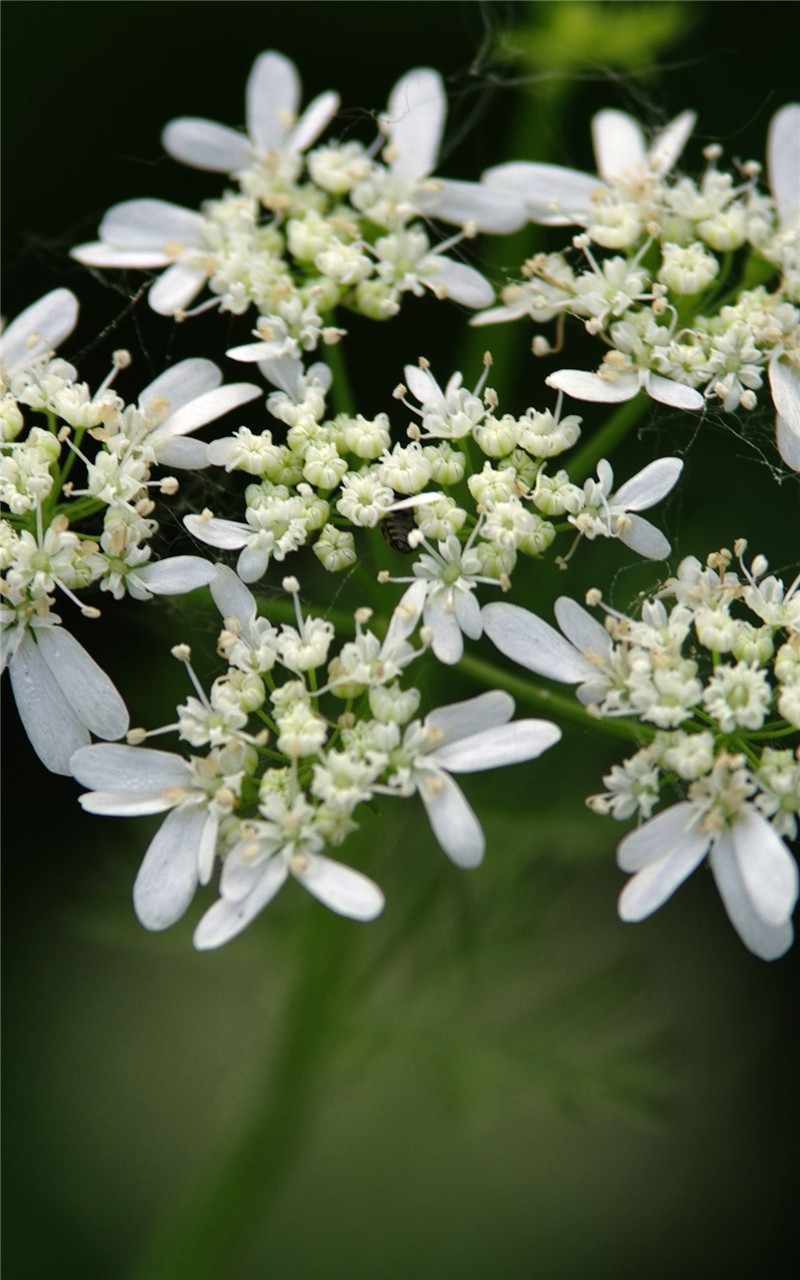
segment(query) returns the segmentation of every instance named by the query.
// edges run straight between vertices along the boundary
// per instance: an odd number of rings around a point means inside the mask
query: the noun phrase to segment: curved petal
[[[495,726],[506,725],[514,714],[515,704],[511,695],[501,690],[491,690],[474,697],[437,708],[425,717],[425,726],[439,731],[444,735],[441,745],[445,742],[453,742]]]
[[[137,403],[142,413],[161,419],[166,412],[170,415],[199,396],[220,386],[223,374],[213,361],[200,357],[183,360],[167,369],[142,390]]]
[[[60,626],[37,628],[37,642],[43,658],[77,716],[95,736],[109,740],[123,737],[129,726],[128,712],[124,701],[110,678],[71,634]]]
[[[455,616],[449,596],[430,596],[426,602],[424,612],[424,621],[432,633],[432,647],[434,654],[439,661],[447,665],[452,665],[458,662],[463,654],[463,636]]]
[[[255,598],[236,573],[227,566],[220,564],[217,568],[215,577],[211,584],[211,595],[223,618],[235,618],[244,624],[248,624],[254,620],[257,610]]]
[[[198,884],[198,851],[203,838],[205,825],[211,816],[205,807],[174,809],[167,816],[151,842],[135,880],[133,891],[134,909],[141,924],[150,931],[159,931],[169,927],[182,917],[191,902]]]
[[[778,415],[776,422],[776,440],[779,453],[782,459],[787,466],[796,471],[800,471],[800,433],[794,431],[784,418]]]
[[[229,127],[200,118],[179,118],[170,122],[164,129],[161,136],[162,146],[177,161],[196,168],[216,172],[231,173],[248,165],[253,157],[252,147],[246,136]]]
[[[701,834],[692,833],[657,860],[648,864],[632,878],[621,892],[618,902],[619,917],[626,922],[637,922],[649,916],[664,903],[696,868],[704,858],[708,847],[708,839]]]
[[[187,470],[199,470],[210,466],[209,445],[204,442],[187,437],[177,437],[173,439],[166,438],[157,442],[157,450],[156,463],[161,466]]]
[[[30,634],[26,632],[9,664],[9,674],[18,712],[33,749],[46,768],[53,773],[70,776],[70,759],[74,752],[90,742],[90,734],[64,695]]]
[[[462,227],[468,222],[474,224],[478,231],[491,234],[506,234],[519,230],[529,220],[525,203],[511,192],[499,187],[491,187],[472,182],[446,179],[434,179],[418,188],[413,199],[419,211]]]
[[[306,854],[291,860],[290,867],[292,874],[317,899],[338,914],[353,919],[368,921],[376,918],[385,907],[385,898],[379,887],[369,878],[357,870],[318,854]]]
[[[89,268],[103,268],[141,270],[155,269],[168,266],[172,260],[170,256],[162,251],[119,249],[102,241],[98,241],[78,246],[70,251],[70,256]]]
[[[246,111],[247,131],[252,141],[262,150],[276,150],[283,147],[288,133],[295,123],[300,100],[301,84],[295,64],[278,52],[269,51],[260,55],[256,60],[249,76],[246,89]]]
[[[586,680],[595,673],[595,669],[573,645],[544,621],[521,607],[503,602],[493,602],[482,609],[483,631],[503,654],[527,669],[547,678],[566,683],[578,683]]]
[[[424,369],[418,365],[405,365],[404,370],[404,376],[407,386],[416,399],[427,408],[444,414],[447,408],[445,396],[437,381],[428,369]]]
[[[285,882],[288,872],[282,859],[270,859],[257,883],[248,896],[238,901],[230,901],[222,897],[209,909],[201,919],[194,933],[193,944],[199,950],[208,950],[217,948],[241,933],[275,896]]]
[[[775,113],[770,124],[767,147],[769,185],[773,195],[782,227],[793,227],[800,217],[800,104],[788,104]]]
[[[613,495],[613,504],[622,506],[629,511],[640,511],[653,506],[669,493],[677,482],[684,465],[681,459],[670,457],[656,459],[622,485]]]
[[[617,849],[617,865],[624,871],[635,873],[669,855],[691,835],[690,824],[696,810],[690,802],[682,802],[668,808],[624,837]],[[705,836],[706,848],[710,844],[711,836]]]
[[[647,153],[648,166],[655,174],[662,175],[668,173],[674,166],[685,146],[696,122],[696,112],[687,109],[666,125],[656,136]]]
[[[263,395],[263,389],[254,384],[242,383],[231,383],[204,392],[196,396],[189,402],[169,413],[168,417],[151,434],[150,440],[157,443],[167,437],[186,434],[194,431],[212,421],[216,420],[235,409]]]
[[[561,391],[575,399],[606,403],[620,403],[632,399],[638,394],[640,387],[638,376],[634,373],[622,374],[613,382],[595,373],[580,370],[564,369],[549,375],[545,380],[546,385]]]
[[[447,298],[470,308],[489,307],[494,300],[494,289],[481,273],[465,264],[453,260],[442,255],[430,254],[420,266],[420,278],[439,298]]]
[[[753,808],[746,808],[731,826],[730,837],[736,862],[744,887],[757,914],[767,925],[776,926],[786,924],[791,917],[798,898],[798,873],[797,864],[783,841],[769,822]]]
[[[427,593],[426,582],[422,579],[418,579],[406,591],[396,607],[392,615],[383,648],[387,651],[408,638],[415,629],[422,615]]]
[[[644,167],[647,159],[643,132],[637,121],[625,113],[614,109],[606,109],[597,113],[592,120],[591,129],[596,160],[599,174],[608,181]]]
[[[618,539],[627,547],[643,557],[655,560],[665,559],[671,552],[671,544],[664,534],[647,520],[637,515],[633,514],[627,516],[627,527],[617,534]]]
[[[167,558],[147,565],[131,574],[143,583],[147,591],[155,595],[178,595],[209,585],[216,575],[216,564],[200,557],[191,555],[182,555]]]
[[[172,264],[151,287],[148,297],[149,305],[157,314],[171,316],[185,309],[194,299],[205,284],[207,274],[203,267],[194,267],[178,262]]]
[[[6,374],[23,367],[54,350],[73,330],[77,322],[79,305],[76,296],[67,288],[59,288],[48,293],[27,308],[9,324],[0,336],[0,359]],[[34,336],[39,340],[32,343]]]
[[[780,957],[791,947],[793,940],[793,928],[790,922],[775,926],[766,923],[755,910],[741,876],[730,838],[726,832],[712,846],[709,859],[712,871],[727,914],[744,944],[754,954],[765,960],[772,960]]]
[[[270,553],[268,549],[257,545],[244,547],[237,561],[237,572],[245,583],[256,582],[264,575],[269,565]]]
[[[468,869],[478,866],[482,862],[485,850],[485,838],[477,818],[457,784],[446,773],[426,772],[417,777],[419,792],[436,839],[446,854],[457,866]]]
[[[645,386],[648,394],[655,400],[674,408],[696,411],[704,408],[705,400],[701,393],[695,389],[649,371]]]
[[[169,788],[185,788],[191,785],[191,769],[183,758],[174,753],[143,747],[102,743],[84,747],[73,754],[70,764],[70,771],[77,781],[93,790],[123,793],[159,793]]]
[[[528,719],[486,729],[467,738],[449,743],[431,753],[428,759],[438,767],[457,773],[472,773],[535,759],[561,739],[561,730],[554,724],[544,720]]]
[[[234,550],[243,547],[251,534],[245,525],[214,517],[208,518],[191,514],[184,517],[184,525],[193,536],[209,545],[226,550]]]
[[[315,98],[303,112],[295,127],[291,131],[285,143],[286,149],[295,152],[304,152],[324,130],[336,114],[340,103],[339,95],[333,91],[327,91]]]
[[[456,590],[453,597],[453,602],[456,620],[462,632],[471,639],[478,640],[482,634],[482,625],[481,610],[476,594],[472,591],[466,590],[462,591]]]
[[[446,113],[446,98],[442,80],[438,72],[429,68],[416,68],[404,75],[394,86],[390,94],[387,112],[392,157],[390,162],[393,172],[403,181],[410,183],[422,179],[433,171],[438,155]]]
[[[769,377],[771,394],[776,410],[789,432],[800,439],[800,370],[779,359],[773,359],[769,366]]]
[[[100,238],[116,248],[127,249],[163,251],[166,243],[171,242],[192,246],[201,246],[204,242],[204,219],[200,213],[157,199],[135,199],[112,207],[102,219],[99,230]]]
[[[481,181],[490,186],[507,190],[524,201],[529,220],[544,225],[571,225],[583,219],[591,208],[594,194],[604,186],[597,177],[562,166],[529,162],[512,162],[491,168],[483,173]]]

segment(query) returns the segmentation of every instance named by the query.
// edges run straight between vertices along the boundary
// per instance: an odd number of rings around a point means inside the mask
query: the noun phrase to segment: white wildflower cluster
[[[605,626],[569,597],[555,604],[561,635],[537,617],[513,605],[494,603],[483,609],[484,630],[503,653],[539,674],[578,686],[577,697],[596,717],[634,717],[653,730],[643,747],[604,778],[607,791],[588,800],[594,812],[644,821],[619,847],[619,866],[634,874],[619,900],[623,920],[641,920],[660,906],[707,855],[728,914],[747,947],[767,960],[783,954],[793,941],[791,918],[797,898],[797,867],[784,842],[797,838],[800,821],[800,576],[786,589],[760,554],[746,566],[744,541],[735,546],[741,572],[734,571],[732,554],[724,548],[702,564],[693,556],[682,561],[676,575],[633,619],[606,608]],[[665,791],[687,797],[652,817]],[[589,603],[600,604],[600,592],[592,591]]]
[[[2,380],[0,459],[0,619],[4,668],[8,664],[20,715],[36,752],[51,771],[68,774],[70,754],[91,737],[118,738],[127,730],[127,712],[113,684],[74,637],[65,632],[55,608],[57,589],[88,617],[100,616],[97,606],[84,603],[79,594],[94,585],[117,600],[128,594],[138,600],[190,591],[211,581],[215,567],[200,557],[186,555],[155,559],[150,544],[158,528],[152,492],[170,494],[178,488],[174,477],[152,478],[153,468],[206,466],[206,444],[186,438],[188,433],[261,394],[259,388],[245,383],[220,386],[222,374],[210,360],[186,360],[166,371],[143,391],[137,405],[127,405],[111,388],[112,377],[130,361],[126,352],[116,352],[112,373],[93,394],[72,365],[55,355],[55,347],[72,332],[78,317],[78,302],[70,291],[58,288],[27,309],[7,328],[0,341]]]
[[[404,294],[429,292],[473,309],[490,305],[494,288],[477,270],[447,253],[476,232],[507,233],[523,225],[527,216],[520,198],[479,184],[432,178],[445,122],[446,98],[440,74],[424,67],[410,71],[395,85],[380,124],[383,150],[351,140],[314,145],[336,115],[340,100],[335,92],[322,93],[299,116],[300,80],[293,62],[271,50],[256,59],[246,87],[247,134],[196,117],[173,120],[163,131],[163,145],[174,160],[225,175],[232,186],[197,212],[156,199],[135,199],[111,208],[100,225],[100,241],[75,248],[72,256],[92,267],[164,270],[149,292],[150,306],[160,314],[182,316],[206,286],[213,296],[210,304],[237,315],[256,309],[255,343],[235,349],[235,359],[258,360],[310,352],[343,336],[331,317],[339,307],[382,321],[396,314]],[[461,230],[446,241],[431,243],[430,218],[457,225]]]
[[[719,169],[720,147],[706,148],[707,169],[700,182],[671,172],[694,124],[694,114],[685,111],[646,147],[642,131],[632,118],[616,110],[601,111],[592,122],[600,178],[557,166],[519,162],[496,166],[482,176],[487,187],[523,198],[531,221],[557,226],[576,224],[585,229],[572,240],[583,261],[571,261],[562,253],[539,253],[522,266],[523,281],[509,285],[502,293],[502,305],[474,317],[473,324],[486,324],[529,316],[539,324],[566,314],[577,317],[609,347],[596,373],[562,368],[546,381],[576,398],[614,404],[630,399],[643,389],[658,402],[694,411],[710,400],[727,412],[753,409],[766,379],[778,413],[778,446],[786,464],[800,470],[800,105],[789,104],[773,116],[767,144],[770,195],[759,189],[760,166],[754,162],[741,165],[737,175]],[[550,354],[551,345],[541,337],[534,342],[535,353]]]
[[[207,884],[220,860],[220,896],[200,920],[193,937],[197,949],[216,948],[239,934],[267,905],[290,875],[333,911],[353,919],[371,920],[381,912],[385,900],[379,887],[361,871],[329,858],[323,850],[341,845],[356,826],[357,806],[385,796],[421,798],[440,846],[456,865],[474,868],[483,858],[485,843],[480,824],[453,776],[533,759],[559,740],[560,729],[545,720],[511,720],[515,706],[510,696],[498,690],[440,708],[417,720],[420,692],[401,683],[405,667],[421,653],[408,640],[420,619],[422,595],[402,603],[393,615],[383,642],[367,628],[370,610],[357,613],[355,638],[330,657],[334,628],[322,618],[302,615],[297,579],[285,578],[283,586],[294,598],[297,624],[276,627],[258,613],[255,599],[233,571],[220,566],[210,589],[225,621],[218,649],[229,665],[207,696],[191,671],[188,646],[176,646],[174,655],[186,662],[197,692],[179,708],[174,729],[182,742],[208,753],[188,756],[135,745],[95,744],[76,750],[70,764],[75,778],[90,789],[80,800],[89,812],[121,816],[163,813],[167,815],[149,847],[134,886],[134,907],[143,926],[156,931],[175,923],[185,913],[199,884]],[[147,736],[139,730],[130,736],[139,743]]]

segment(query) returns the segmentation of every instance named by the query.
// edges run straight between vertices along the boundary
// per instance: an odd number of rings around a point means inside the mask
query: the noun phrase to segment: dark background
[[[359,1277],[375,1280],[750,1277],[793,1275],[797,1137],[797,958],[766,965],[746,953],[725,917],[709,877],[698,873],[651,922],[626,928],[616,918],[615,825],[586,816],[581,803],[619,751],[577,734],[535,766],[467,780],[490,843],[486,866],[468,876],[449,868],[413,804],[397,805],[366,821],[359,849],[390,900],[385,916],[367,930],[329,918],[293,884],[244,937],[219,954],[195,955],[189,941],[198,912],[164,936],[146,935],[133,920],[128,894],[151,827],[83,816],[73,783],[45,775],[20,732],[4,688],[5,1276],[10,1280],[173,1276],[166,1263],[138,1262],[175,1211],[252,1125],[266,1094],[284,1096],[302,1142],[282,1136],[284,1157],[253,1190],[254,1210],[216,1272],[226,1279]],[[728,156],[761,157],[770,115],[797,92],[798,9],[785,3],[677,5],[689,30],[659,56],[622,68],[601,50],[569,68],[489,60],[499,29],[509,52],[522,47],[522,23],[537,22],[543,50],[554,5],[461,3],[7,3],[3,4],[4,315],[12,316],[49,289],[65,283],[81,297],[80,327],[64,349],[93,386],[104,377],[112,349],[127,345],[137,361],[118,386],[131,397],[170,360],[222,351],[234,331],[228,317],[174,327],[132,300],[142,279],[98,281],[65,256],[72,245],[93,238],[104,210],[127,197],[156,196],[192,206],[221,189],[217,176],[185,170],[161,154],[160,128],[177,114],[241,124],[244,83],[256,54],[273,47],[298,61],[307,100],[331,86],[342,92],[341,126],[367,142],[394,80],[414,64],[439,67],[452,95],[443,173],[472,178],[505,155],[531,94],[541,113],[523,153],[592,169],[589,118],[600,106],[622,106],[655,126],[690,105],[700,118],[683,163],[697,172],[705,143],[719,140]],[[627,448],[620,476],[672,447],[688,453],[684,483],[664,516],[677,554],[702,554],[744,533],[781,568],[796,550],[797,483],[775,484],[768,414],[751,430],[711,420],[695,440],[684,424],[663,418]],[[167,647],[198,630],[201,666],[214,652],[209,620],[167,603],[113,613],[89,630],[63,615],[121,685],[137,723],[160,724],[186,691]],[[454,308],[412,303],[393,325],[351,324],[361,357],[352,374],[365,413],[386,407],[404,363],[432,349],[455,361],[464,321]],[[615,547],[586,553],[577,580],[612,584],[623,601],[650,580]],[[318,973],[337,997],[285,1071],[304,975]],[[511,409],[536,402],[545,370],[523,354],[507,381]],[[514,267],[516,247],[474,246],[476,265]],[[595,5],[612,21],[636,5]],[[556,124],[561,95],[569,95],[568,118]]]

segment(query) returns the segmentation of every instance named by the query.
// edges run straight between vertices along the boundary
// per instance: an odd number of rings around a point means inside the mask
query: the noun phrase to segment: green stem
[[[529,704],[538,710],[570,721],[585,728],[628,740],[640,745],[654,736],[654,730],[640,722],[615,717],[601,718],[591,714],[572,696],[566,696],[531,682],[528,678],[515,675],[484,660],[467,655],[460,660],[459,669],[467,672],[486,687],[504,689],[521,702]]]
[[[237,1141],[206,1177],[193,1198],[159,1234],[131,1274],[133,1280],[218,1280],[238,1274],[237,1261],[248,1245],[255,1228],[264,1221],[282,1189],[287,1174],[302,1153],[321,1098],[320,1078],[328,1065],[344,975],[350,971],[348,962],[358,927],[312,908],[305,919],[309,933],[296,959],[300,977],[287,1015],[285,1034],[276,1060],[272,1063],[254,1089],[253,1110]]]
[[[342,348],[343,344],[339,342],[325,347],[325,359],[333,378],[331,392],[334,410],[338,413],[344,413],[352,417],[357,413],[355,400]]]
[[[593,474],[597,463],[600,459],[608,456],[642,418],[649,406],[648,396],[641,392],[633,399],[623,403],[601,428],[588,439],[567,464],[571,482],[579,484]]]

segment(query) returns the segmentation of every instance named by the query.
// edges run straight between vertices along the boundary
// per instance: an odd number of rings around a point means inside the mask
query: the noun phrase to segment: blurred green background
[[[84,816],[71,781],[46,776],[30,751],[4,687],[4,1274],[7,1280],[200,1280],[498,1280],[776,1278],[794,1274],[798,1121],[797,956],[767,966],[746,953],[725,917],[709,876],[700,872],[647,924],[623,927],[615,916],[617,824],[590,817],[582,805],[620,749],[576,730],[537,764],[466,779],[489,840],[486,865],[468,875],[448,866],[415,803],[385,804],[345,851],[383,885],[389,905],[379,921],[365,928],[333,917],[292,884],[244,936],[219,953],[195,955],[190,933],[207,897],[169,934],[147,935],[131,916],[130,886],[153,825]],[[192,205],[220,189],[216,177],[176,166],[160,152],[160,128],[181,113],[240,124],[245,80],[255,55],[273,47],[298,61],[307,100],[330,86],[342,92],[341,127],[366,140],[396,78],[413,65],[434,64],[446,77],[452,101],[442,172],[475,179],[490,162],[526,156],[593,168],[588,119],[601,106],[621,106],[655,127],[689,105],[700,115],[684,164],[697,171],[703,145],[719,140],[727,156],[760,157],[772,111],[797,95],[798,8],[787,4],[177,3],[7,3],[3,4],[4,314],[11,316],[50,288],[66,283],[81,296],[81,324],[65,352],[97,386],[116,347],[129,346],[137,361],[118,386],[131,396],[170,359],[220,352],[232,340],[230,317],[173,327],[131,300],[140,279],[113,290],[65,258],[116,201],[146,194]],[[661,517],[679,555],[705,553],[744,534],[782,570],[797,556],[798,484],[774,484],[771,416],[764,413],[750,427],[710,420],[699,434],[669,414],[631,440],[618,464],[621,478],[661,452],[686,451],[685,481]],[[138,723],[162,724],[187,690],[168,646],[191,638],[201,669],[213,671],[214,628],[203,609],[168,603],[112,611],[91,627],[62,614],[119,683]],[[356,388],[365,414],[387,407],[404,363],[435,352],[442,376],[464,355],[463,315],[423,300],[389,326],[350,323]],[[657,576],[620,548],[589,546],[576,559],[568,589],[600,583],[622,607]],[[504,409],[546,404],[523,326],[500,357]],[[524,250],[518,239],[475,245],[477,266],[514,268]],[[542,606],[567,584],[550,570],[532,583]],[[431,703],[470,691],[449,672],[446,686],[425,688]],[[496,332],[481,331],[464,378],[477,378],[480,352]]]

